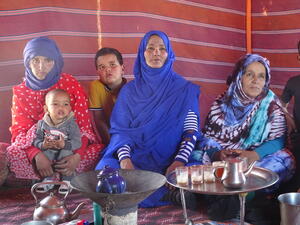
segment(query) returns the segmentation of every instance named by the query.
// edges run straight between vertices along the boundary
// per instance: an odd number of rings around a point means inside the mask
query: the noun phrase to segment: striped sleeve
[[[197,142],[198,124],[198,120],[197,116],[194,111],[189,110],[184,122],[184,131],[181,144],[178,153],[175,158],[176,161],[180,161],[186,163],[188,162],[188,159],[195,146],[196,140]]]
[[[131,157],[130,154],[131,149],[129,145],[125,145],[121,147],[117,150],[117,153],[119,161],[121,161],[127,158],[130,158]]]
[[[184,132],[189,130],[193,130],[198,132],[198,120],[197,116],[194,111],[189,110],[184,122]]]

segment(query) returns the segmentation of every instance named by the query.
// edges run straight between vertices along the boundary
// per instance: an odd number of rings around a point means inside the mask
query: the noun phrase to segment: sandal
[[[66,183],[61,185],[60,186],[58,192],[58,193],[62,194],[66,194],[69,190],[70,193],[72,191],[72,187],[70,185],[70,181],[63,180],[62,182]]]
[[[54,188],[54,184],[42,184],[44,182],[51,182],[54,180],[47,178],[45,178],[41,183],[41,185],[40,185],[36,188],[36,192],[41,193],[45,193]]]

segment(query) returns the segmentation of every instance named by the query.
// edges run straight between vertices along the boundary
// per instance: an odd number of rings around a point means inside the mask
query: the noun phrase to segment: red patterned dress
[[[104,148],[102,144],[97,144],[95,135],[93,132],[89,115],[87,103],[87,98],[82,87],[76,79],[69,74],[63,73],[57,83],[51,87],[45,90],[33,90],[25,86],[25,82],[18,85],[13,88],[12,115],[12,125],[10,129],[12,136],[12,143],[7,150],[7,155],[9,163],[10,171],[15,173],[17,178],[32,179],[39,179],[40,177],[33,167],[32,161],[36,155],[40,150],[32,145],[33,140],[35,137],[36,125],[38,120],[42,119],[44,112],[45,96],[47,92],[53,89],[64,89],[69,93],[71,101],[72,110],[74,111],[76,120],[81,131],[82,139],[82,147],[74,151],[81,155],[81,160],[76,170],[78,173],[94,169],[95,165],[99,160],[100,151]]]

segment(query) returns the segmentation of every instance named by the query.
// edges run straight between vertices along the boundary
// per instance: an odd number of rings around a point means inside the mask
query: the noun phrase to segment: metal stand
[[[240,206],[240,225],[245,225],[244,219],[245,215],[245,204],[247,193],[241,193],[239,194]],[[188,219],[187,211],[186,206],[185,198],[184,193],[184,189],[180,189],[181,200],[182,204],[184,217],[185,221],[185,225],[194,225],[193,221],[190,219]],[[248,224],[247,222],[246,224]]]
[[[240,206],[240,225],[244,225],[245,209],[245,202],[247,193],[241,193],[239,194]]]
[[[194,224],[192,220],[188,219],[186,205],[184,193],[184,190],[180,188],[181,203],[182,203],[183,210],[185,222],[185,225],[192,225]]]
[[[245,204],[246,196],[249,192],[254,191],[268,187],[272,185],[277,182],[279,178],[277,174],[269,170],[258,167],[254,167],[250,174],[247,178],[247,182],[242,188],[238,189],[229,189],[225,188],[221,182],[205,183],[195,186],[193,186],[190,181],[187,186],[182,186],[177,183],[176,176],[175,172],[171,172],[167,177],[167,180],[169,184],[180,189],[181,200],[182,204],[184,217],[185,221],[185,225],[193,225],[193,221],[188,218],[185,199],[184,191],[189,191],[202,194],[219,195],[233,195],[238,194],[240,202],[240,225],[250,225],[246,222],[244,222],[245,212]]]

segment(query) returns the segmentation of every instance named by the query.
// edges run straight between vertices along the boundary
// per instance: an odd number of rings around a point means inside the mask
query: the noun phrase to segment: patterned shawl
[[[272,140],[285,134],[286,129],[284,113],[283,113],[279,99],[276,96],[269,88],[270,77],[270,69],[268,60],[256,54],[247,54],[238,61],[232,75],[229,79],[230,86],[227,91],[216,99],[212,106],[207,118],[204,129],[204,134],[208,139],[205,144],[205,149],[214,147],[220,149],[230,148],[231,149],[252,149],[257,146],[268,140]],[[241,78],[245,72],[247,66],[254,62],[260,62],[266,68],[266,83],[261,94],[254,99],[249,98],[244,92],[242,88]]]

